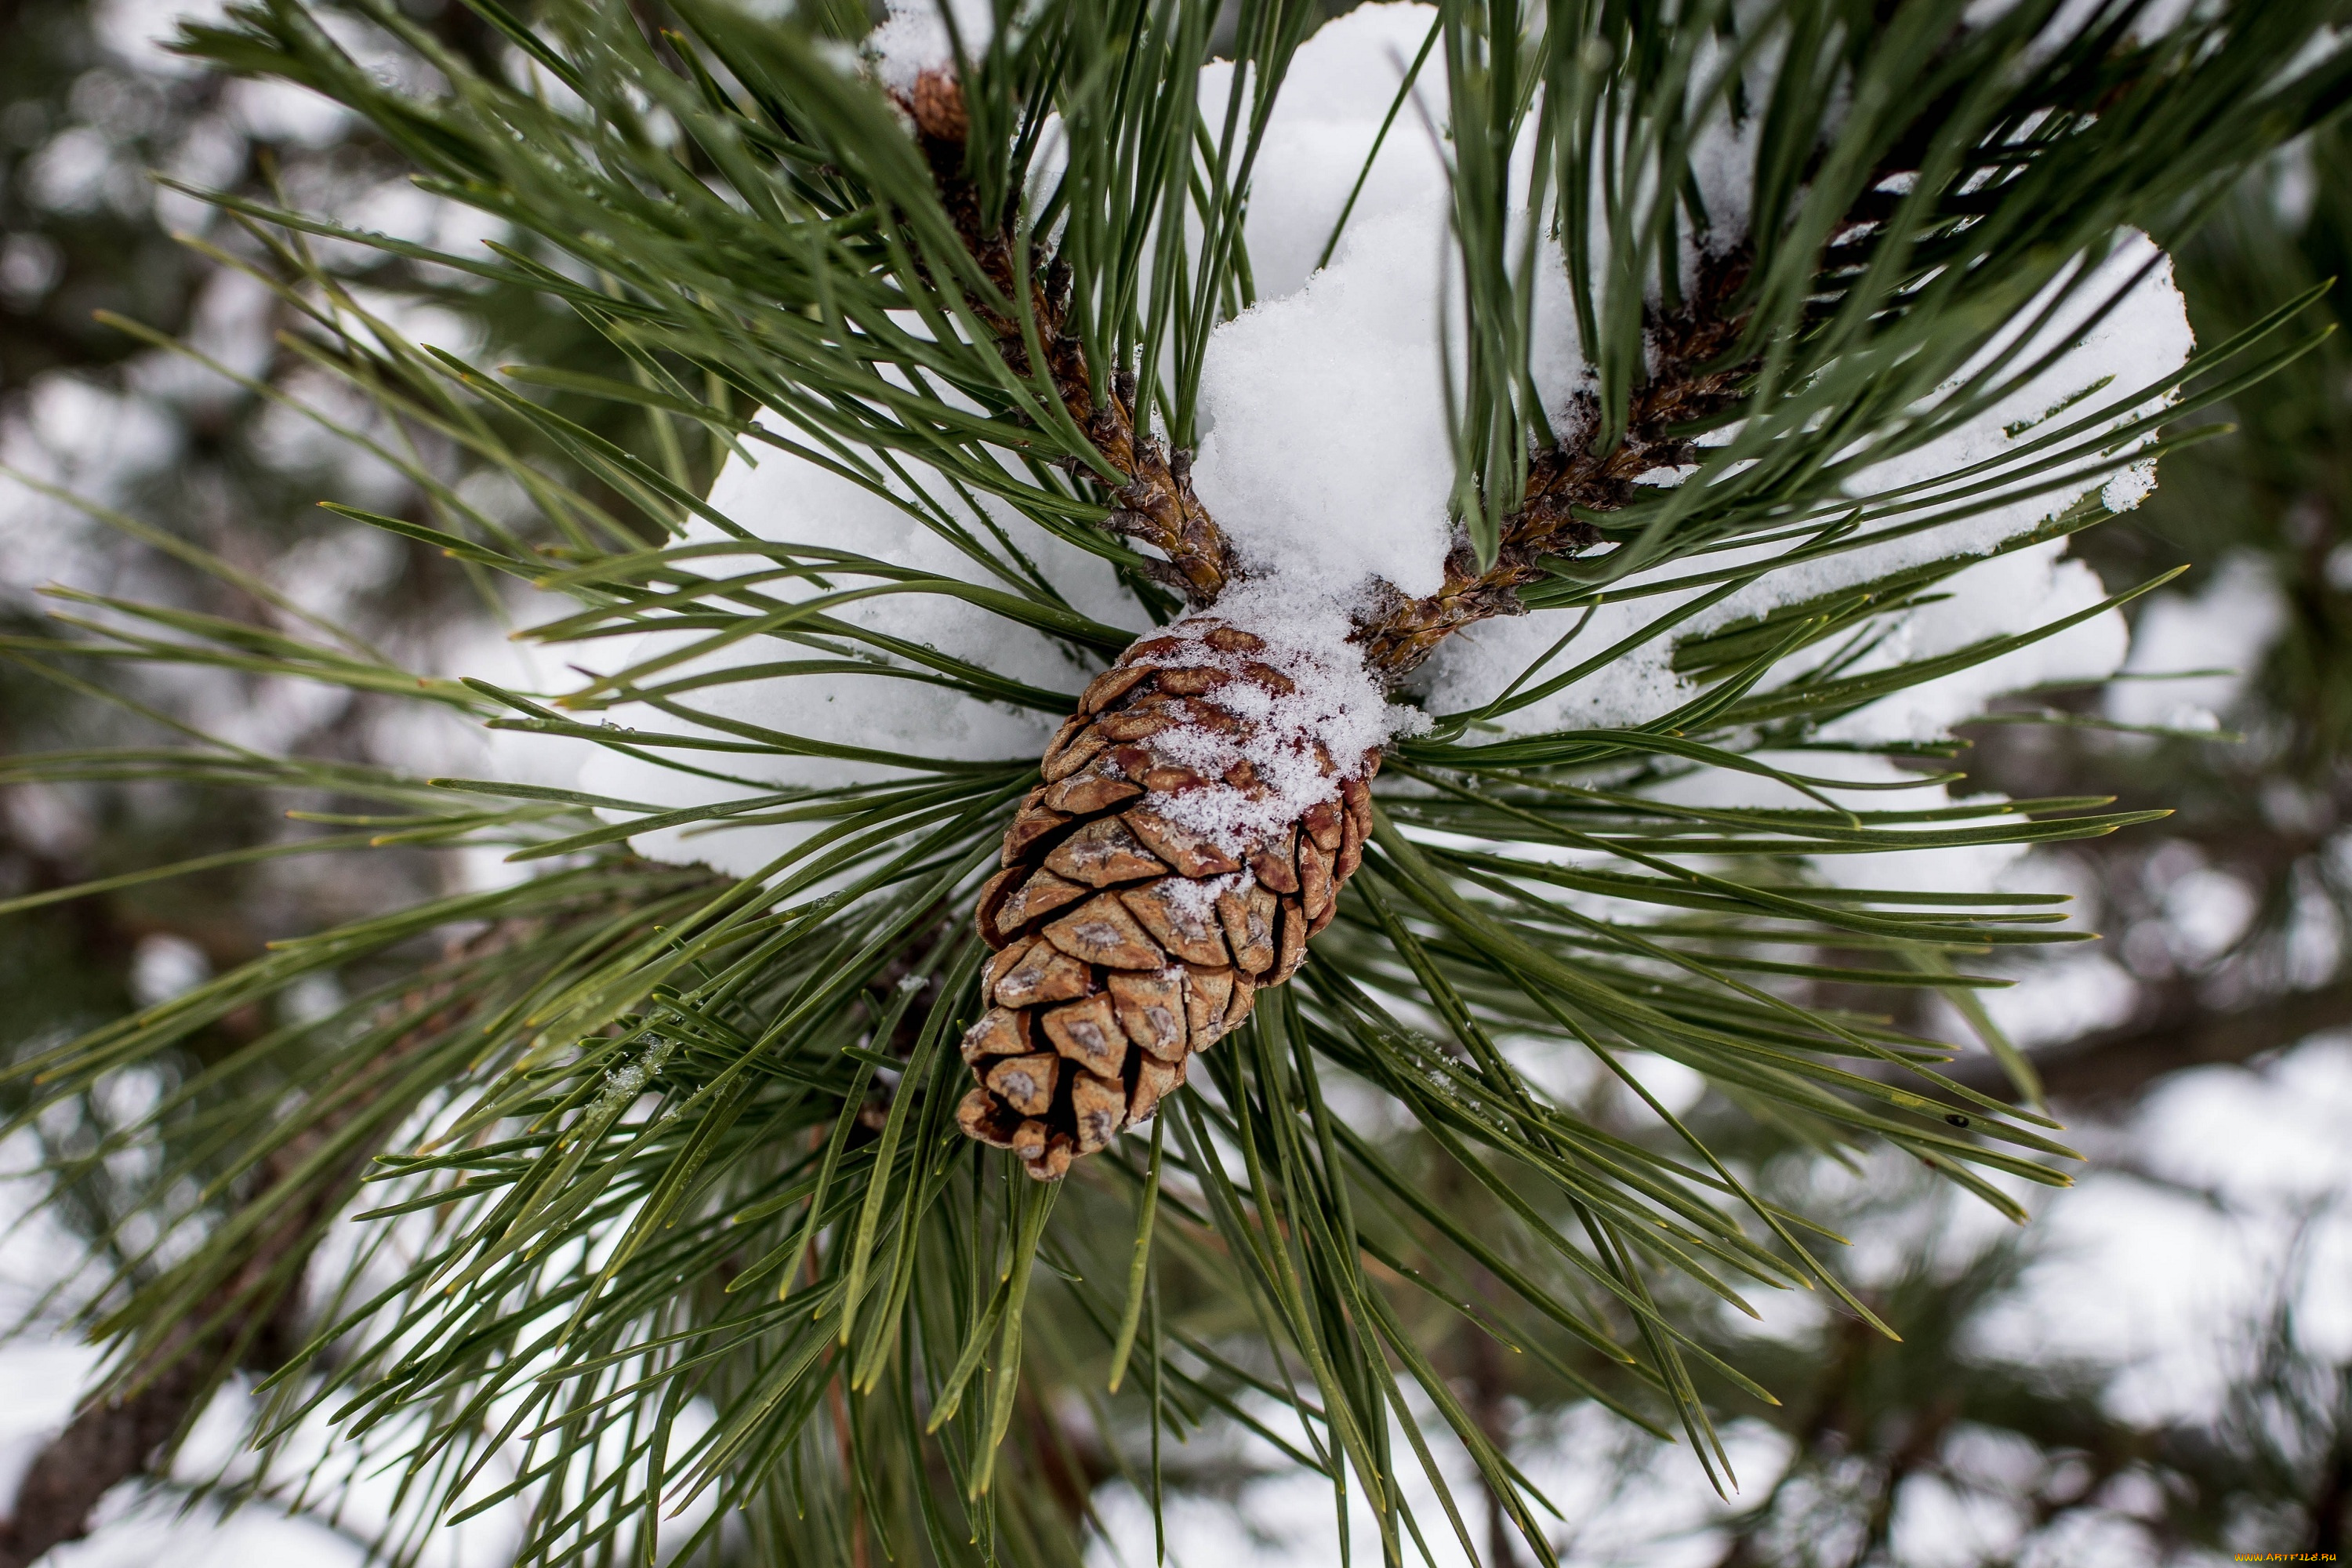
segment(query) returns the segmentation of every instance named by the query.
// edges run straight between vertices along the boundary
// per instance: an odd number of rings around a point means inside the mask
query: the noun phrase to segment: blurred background
[[[1466,1347],[1455,1363],[1478,1411],[1561,1511],[1553,1533],[1565,1562],[1714,1565],[2193,1564],[2254,1552],[2342,1552],[2352,1503],[2352,359],[2335,339],[2229,409],[2234,430],[2168,458],[2149,502],[2076,545],[2115,588],[2185,562],[2192,573],[2137,604],[2128,677],[2107,690],[2021,692],[1967,736],[1975,788],[2174,807],[2168,820],[2013,866],[2018,885],[2069,890],[2104,941],[2020,973],[1983,1020],[2026,1051],[2090,1164],[2022,1230],[1891,1160],[1845,1167],[1685,1101],[1772,1187],[1858,1239],[1846,1267],[1902,1342],[1801,1305],[1716,1331],[1784,1403],[1724,1403],[1740,1490],[1719,1500],[1689,1458],[1580,1401],[1568,1386]],[[306,399],[365,434],[369,419],[278,336],[285,303],[216,257],[256,257],[257,242],[173,184],[242,190],[452,249],[498,236],[478,216],[439,208],[355,124],[295,90],[204,78],[161,48],[179,0],[0,0],[0,903],[194,855],[267,847],[293,832],[275,800],[147,781],[10,784],[5,754],[168,742],[178,721],[261,750],[436,766],[465,743],[362,698],[218,669],[152,671],[61,652],[59,618],[103,614],[108,595],[271,625],[303,612],[337,620],[418,669],[449,670],[499,641],[498,601],[446,560],[315,510],[323,496],[396,516],[415,505],[402,480],[293,405]],[[376,854],[256,861],[0,917],[0,1051],[14,1057],[178,992],[288,936],[489,874],[461,858]],[[138,1171],[99,1166],[37,1214],[43,1168],[131,1117],[162,1085],[142,1081],[0,1145],[0,1510],[97,1361],[68,1326],[89,1242],[116,1229],[115,1194]],[[2352,261],[2352,147],[2340,130],[2294,148],[2228,198],[2177,265],[2201,340],[2210,343]],[[238,1414],[215,1409],[163,1482],[110,1497],[100,1529],[58,1563],[355,1563],[370,1535],[365,1506],[228,1509],[207,1483],[229,1459]],[[1274,1450],[1241,1442],[1175,1465],[1171,1560],[1197,1565],[1321,1562],[1328,1518],[1322,1481],[1286,1474]],[[497,298],[354,255],[354,284],[417,336],[469,357],[562,360],[572,327],[534,301]],[[1101,1521],[1103,1563],[1149,1561],[1150,1522],[1109,1466],[1080,1464],[1073,1507]],[[422,1545],[423,1562],[499,1563],[497,1513]],[[493,63],[499,49],[467,12],[447,3],[429,19],[452,46]],[[246,573],[249,591],[184,567],[171,542],[193,542]],[[269,1025],[229,1018],[194,1047],[225,1053]],[[205,362],[168,353],[112,318],[185,340]],[[2336,281],[2315,314],[2352,308]],[[424,455],[469,484],[453,453]]]

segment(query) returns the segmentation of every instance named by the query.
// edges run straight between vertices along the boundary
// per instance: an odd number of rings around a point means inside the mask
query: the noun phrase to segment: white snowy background
[[[1381,5],[1336,22],[1302,52],[1261,158],[1250,239],[1264,304],[1223,330],[1205,381],[1199,490],[1266,576],[1344,595],[1366,575],[1425,588],[1443,555],[1446,459],[1435,369],[1444,184],[1428,125],[1444,117],[1438,70],[1392,132],[1328,268],[1313,268],[1379,117],[1429,26],[1425,7]],[[2297,1291],[2305,1335],[2321,1356],[2352,1356],[2352,1229],[2337,1200],[2352,1184],[2352,1039],[2319,1036],[2254,1065],[2178,1074],[2115,1122],[2077,1129],[2094,1161],[2072,1192],[2031,1195],[2038,1240],[2027,1286],[1987,1329],[1987,1355],[2082,1359],[2116,1369],[2108,1395],[2120,1414],[2148,1419],[2208,1412],[2243,1370],[2247,1327],[2282,1287]],[[2255,664],[2282,623],[2276,587],[2251,559],[2230,559],[2149,605],[2132,640],[2112,613],[1983,670],[1891,700],[1846,721],[1858,740],[1939,734],[2000,691],[2049,681]],[[157,355],[135,362],[119,388],[65,374],[23,391],[0,426],[0,460],[107,500],[163,465],[221,384]],[[1722,1510],[1685,1449],[1639,1453],[1621,1475],[1592,1462],[1617,1436],[1597,1421],[1526,1436],[1517,1457],[1577,1526],[1576,1560],[1667,1565],[1717,1560]],[[1873,477],[1871,489],[1996,453],[2006,431],[2109,374],[2117,395],[2177,365],[2189,343],[2168,270],[2159,266],[2079,354],[1944,447]],[[325,1527],[249,1510],[225,1523],[151,1503],[56,1556],[58,1564],[328,1564],[358,1558],[356,1545]],[[782,539],[822,515],[831,542],[944,572],[966,567],[898,510],[776,456],[722,475],[714,500],[750,527]],[[1954,599],[1916,614],[1879,658],[1923,657],[2094,605],[2097,581],[2054,543],[1990,561],[1957,581]],[[1218,1568],[1333,1561],[1328,1489],[1310,1476],[1251,1486],[1235,1511],[1188,1504],[1171,1515],[1171,1561]],[[0,592],[17,596],[52,579],[136,593],[139,574],[111,541],[54,503],[0,483]],[[95,1363],[86,1346],[37,1333],[0,1343],[0,1498],[71,1405]],[[2094,951],[1991,998],[1997,1017],[2029,1047],[2098,1026],[2127,1010],[2135,982],[2113,953]],[[428,718],[376,737],[383,752],[549,778],[671,805],[632,763],[600,754],[583,769],[545,746],[494,745]],[[0,1315],[24,1310],[70,1266],[76,1246],[39,1212],[30,1144],[0,1146]],[[1565,629],[1544,615],[1481,628],[1434,668],[1426,697],[1438,710],[1479,704]],[[286,89],[237,88],[184,155],[193,178],[230,160],[222,145],[253,135],[325,141],[342,130],[334,112]],[[1036,748],[1051,721],[947,700],[896,705],[893,725],[950,756],[1004,756]],[[1679,698],[1661,661],[1640,658],[1511,719],[1523,731],[1650,716]],[[367,532],[333,525],[276,568],[283,589],[327,615],[365,593],[387,559]],[[286,686],[257,704],[192,681],[183,692],[195,719],[246,744],[269,748],[310,731],[341,698]],[[2223,947],[2252,912],[2242,886],[2189,868],[2158,925],[2131,934],[2190,959]],[[1909,1489],[1896,1518],[1895,1557],[1926,1565],[1995,1547],[2021,1526]],[[961,625],[883,600],[875,625],[919,615],[931,641],[1048,686],[1076,684],[1042,638],[1016,647],[977,614]],[[552,689],[560,665],[478,626],[404,651],[421,666]],[[395,184],[333,194],[347,217],[457,248],[484,237],[483,224]],[[2119,721],[2195,728],[2229,710],[2239,677],[2118,684],[2107,710]],[[870,737],[875,706],[840,689],[747,693],[745,716],[811,734]],[[59,130],[37,163],[60,201],[123,199],[100,130]],[[1844,557],[1717,612],[1717,625],[1950,548],[1929,540]],[[151,43],[178,8],[170,0],[115,0],[99,12],[118,72],[185,70]],[[198,311],[199,343],[240,369],[257,363],[256,291],[225,276]],[[142,1000],[162,1000],[204,977],[203,954],[162,936],[139,952]],[[2127,1486],[2069,1563],[2147,1562]],[[498,1563],[515,1523],[496,1511],[429,1544],[430,1563]],[[1077,552],[1030,539],[1088,613],[1122,618],[1108,574]],[[182,1462],[191,1479],[228,1460],[240,1422],[234,1394],[214,1408]],[[2064,885],[2063,863],[2003,856],[1946,870],[2007,886]],[[1743,1475],[1768,1482],[1783,1457],[1768,1429],[1742,1424],[1728,1435]],[[2062,493],[1969,524],[1973,547],[1987,548],[2062,507]],[[1922,1238],[1867,1237],[1848,1268],[1862,1281],[1893,1273]],[[2006,1227],[1990,1213],[1963,1208],[1931,1244],[1958,1255]],[[647,841],[644,848],[749,868],[776,847]],[[1139,1501],[1114,1486],[1098,1500],[1118,1537],[1148,1541]],[[389,477],[363,460],[338,458],[343,498],[365,506]],[[1571,334],[1538,380],[1562,403],[1580,377]],[[1582,647],[1602,646],[1664,604],[1606,609]],[[407,329],[468,353],[461,321],[411,315]],[[350,1512],[357,1531],[387,1503],[390,1479],[362,1485]],[[289,418],[280,435],[289,453],[327,457],[320,433]],[[2130,238],[2109,265],[2119,280],[2146,256]],[[1423,1509],[1440,1562],[1454,1561],[1434,1507]],[[2129,473],[2108,489],[2120,506],[2145,479]],[[936,47],[903,25],[894,51]],[[1211,72],[1203,96],[1221,103],[1231,75]],[[70,835],[69,813],[34,826]],[[184,202],[172,221],[205,221]]]

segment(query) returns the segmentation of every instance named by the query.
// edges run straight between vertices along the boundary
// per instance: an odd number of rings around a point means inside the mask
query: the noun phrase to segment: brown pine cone
[[[1289,674],[1260,637],[1212,617],[1196,617],[1138,642],[1092,684],[1044,756],[1044,784],[1025,799],[1003,842],[1003,866],[979,896],[979,931],[995,951],[983,973],[989,1010],[964,1036],[961,1050],[978,1085],[959,1105],[958,1123],[970,1137],[1018,1152],[1033,1178],[1053,1180],[1128,1126],[1151,1117],[1163,1096],[1184,1081],[1190,1053],[1206,1049],[1249,1014],[1257,988],[1286,982],[1303,962],[1307,939],[1328,924],[1371,826],[1367,784],[1379,765],[1378,745],[1363,746],[1362,714],[1328,728],[1353,737],[1344,766],[1317,731],[1318,694],[1299,688],[1320,673],[1293,661]]]

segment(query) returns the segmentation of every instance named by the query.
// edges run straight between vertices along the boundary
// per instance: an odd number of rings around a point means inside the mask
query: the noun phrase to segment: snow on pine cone
[[[1004,838],[1001,869],[979,896],[979,931],[995,951],[983,973],[988,1011],[964,1036],[961,1051],[978,1084],[959,1106],[959,1124],[971,1138],[1016,1151],[1036,1179],[1052,1180],[1128,1126],[1152,1117],[1161,1098],[1185,1081],[1188,1059],[1244,1021],[1260,987],[1286,983],[1303,962],[1307,939],[1328,924],[1371,826],[1368,788],[1389,723],[1378,689],[1351,658],[1341,664],[1204,615],[1137,642],[1090,686],[1044,755],[1044,784],[1027,796]]]

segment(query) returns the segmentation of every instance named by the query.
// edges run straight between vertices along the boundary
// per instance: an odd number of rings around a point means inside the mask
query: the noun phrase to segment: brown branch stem
[[[1695,462],[1699,455],[1691,442],[1670,436],[1672,428],[1723,411],[1735,402],[1745,368],[1717,363],[1738,340],[1741,320],[1727,313],[1748,273],[1744,247],[1706,262],[1690,300],[1678,310],[1654,312],[1650,325],[1651,374],[1631,397],[1625,436],[1601,452],[1590,449],[1600,410],[1589,395],[1581,400],[1568,437],[1533,458],[1522,505],[1507,521],[1495,563],[1480,572],[1465,542],[1457,544],[1447,560],[1444,586],[1425,599],[1394,598],[1359,635],[1370,667],[1392,681],[1418,666],[1449,636],[1485,618],[1524,612],[1516,592],[1544,576],[1547,559],[1578,552],[1600,542],[1600,531],[1577,514],[1621,510],[1638,497],[1637,482],[1647,475]]]
[[[2314,989],[2286,993],[2232,1010],[2200,1005],[2186,986],[2171,989],[2150,1016],[2033,1052],[2031,1058],[2051,1099],[2083,1106],[2128,1100],[2159,1076],[2199,1066],[2240,1064],[2270,1050],[2286,1047],[2313,1034],[2352,1025],[2352,980],[2339,980]],[[1989,1058],[1971,1058],[1950,1071],[1962,1083],[1997,1095],[2011,1092],[2005,1077]]]
[[[964,173],[969,121],[960,86],[943,71],[923,73],[902,102],[912,118],[947,211],[998,298],[992,300],[967,289],[967,302],[993,336],[999,353],[1016,374],[1028,378],[1035,373],[1027,329],[1033,327],[1056,394],[1069,416],[1107,463],[1126,480],[1110,490],[1117,506],[1105,526],[1161,552],[1153,576],[1199,608],[1213,603],[1237,571],[1230,543],[1192,489],[1189,453],[1173,451],[1139,427],[1133,377],[1122,369],[1110,377],[1109,398],[1097,404],[1083,345],[1067,329],[1069,275],[1066,261],[1051,258],[1040,275],[1020,276],[1018,247],[1006,215],[985,213],[976,186]],[[1003,308],[1026,301],[1027,323]]]

